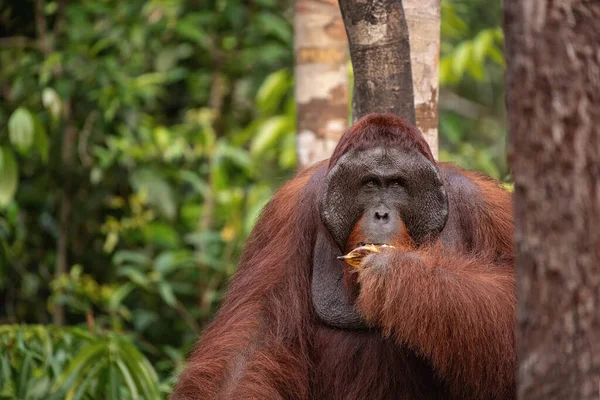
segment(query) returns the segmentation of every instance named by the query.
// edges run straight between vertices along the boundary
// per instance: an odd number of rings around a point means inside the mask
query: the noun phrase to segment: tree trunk
[[[61,157],[61,169],[64,171],[65,179],[63,183],[60,205],[59,224],[59,235],[57,243],[56,269],[55,270],[54,279],[58,280],[64,275],[68,273],[69,263],[68,257],[69,249],[69,235],[71,231],[70,227],[73,223],[71,222],[73,189],[72,177],[74,166],[74,150],[78,134],[77,128],[74,126],[72,104],[71,99],[67,99],[64,103],[64,131],[62,140]],[[62,326],[65,321],[65,311],[63,303],[57,303],[53,305],[53,324],[57,326]]]
[[[510,160],[515,182],[515,218],[519,309],[518,314],[518,393],[520,399],[599,399],[600,393],[600,2],[584,0],[513,0],[506,2],[505,16],[508,70],[507,79],[507,101],[510,123]]]
[[[353,117],[354,121],[367,114],[374,112],[386,112],[395,114],[415,123],[415,113],[410,56],[409,35],[401,0],[339,0],[348,39],[354,74]]]
[[[297,0],[295,14],[295,93],[297,108],[297,148],[299,169],[305,168],[318,161],[328,158],[331,154],[348,123],[348,99],[347,42],[339,9],[335,0]]]
[[[416,116],[416,124],[423,134],[435,158],[438,158],[438,128],[439,66],[440,44],[441,4],[440,0],[403,0],[403,5],[408,26],[410,47],[412,78]]]
[[[59,219],[59,234],[56,251],[56,263],[54,275],[54,279],[57,280],[68,272],[69,262],[68,258],[69,248],[69,237],[71,222],[73,189],[71,174],[74,168],[74,150],[78,133],[73,121],[72,101],[68,99],[63,104],[64,130],[62,138],[61,161],[61,169],[66,177],[61,192]],[[45,13],[45,0],[35,0],[35,15],[36,29],[40,44],[40,49],[46,58],[54,51],[54,44],[60,35],[64,20],[67,1],[63,0],[59,2],[57,14],[53,28],[54,38],[50,41],[48,23]],[[58,302],[53,305],[53,325],[62,326],[65,321],[65,308],[62,303]],[[61,66],[56,66],[53,72],[58,77],[63,74]]]

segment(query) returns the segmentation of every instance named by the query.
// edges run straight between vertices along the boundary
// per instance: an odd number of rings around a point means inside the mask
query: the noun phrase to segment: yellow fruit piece
[[[379,253],[382,249],[387,248],[394,248],[394,246],[383,244],[382,245],[376,244],[367,244],[354,249],[350,252],[343,256],[339,256],[338,259],[343,260],[349,265],[356,268],[360,267],[364,258],[370,254]]]

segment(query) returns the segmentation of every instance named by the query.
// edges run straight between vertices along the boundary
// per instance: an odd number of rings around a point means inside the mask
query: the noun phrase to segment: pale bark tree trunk
[[[329,157],[346,127],[348,122],[348,97],[347,42],[342,20],[336,0],[297,0],[295,12],[295,93],[297,108],[297,148],[299,169],[303,169],[318,161]]]
[[[507,77],[507,101],[510,123],[510,156],[515,185],[515,220],[517,255],[518,296],[518,354],[520,365],[518,373],[518,393],[520,399],[599,399],[600,393],[600,2],[584,0],[507,0],[505,16],[508,70]]]
[[[386,112],[395,114],[415,123],[415,113],[410,56],[409,34],[401,0],[340,0],[339,2],[348,38],[354,74],[353,117],[354,121],[367,114],[374,112]]]
[[[436,160],[438,156],[438,132],[439,64],[440,44],[441,0],[403,0],[403,5],[408,26],[410,47],[412,78],[416,116],[416,124],[423,134]]]

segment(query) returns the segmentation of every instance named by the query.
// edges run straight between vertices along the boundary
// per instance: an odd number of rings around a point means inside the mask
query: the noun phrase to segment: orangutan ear
[[[314,252],[312,278],[311,284],[312,300],[315,311],[321,320],[332,327],[347,329],[360,329],[367,328],[361,317],[355,309],[344,287],[343,271],[344,263],[336,258],[342,253],[324,228],[318,231]]]
[[[344,263],[336,258],[342,254],[327,228],[323,224],[319,224],[313,251],[313,259],[311,279],[311,293],[313,307],[318,317],[327,325],[338,328],[351,329],[359,329],[365,327],[347,295],[344,285],[343,274]],[[311,200],[317,202],[319,194],[322,193],[323,184],[328,170],[327,166],[322,167],[313,174],[307,186],[315,196]]]
[[[352,161],[352,157],[353,153],[347,153],[332,167],[325,178],[319,202],[319,210],[322,221],[329,232],[334,242],[340,250],[344,249],[349,235],[354,225],[358,220],[363,211],[358,203],[352,200],[360,188],[360,179],[351,179],[356,176],[356,166]]]

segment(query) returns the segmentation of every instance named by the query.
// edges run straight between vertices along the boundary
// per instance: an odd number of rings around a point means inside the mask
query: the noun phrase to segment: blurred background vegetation
[[[255,218],[276,188],[294,174],[296,161],[294,128],[292,7],[290,1],[262,0],[82,0],[68,3],[64,0],[0,0],[0,325],[0,399],[97,398],[165,398],[185,356],[218,305]],[[505,141],[501,1],[443,0],[440,75],[440,158],[506,180]]]

